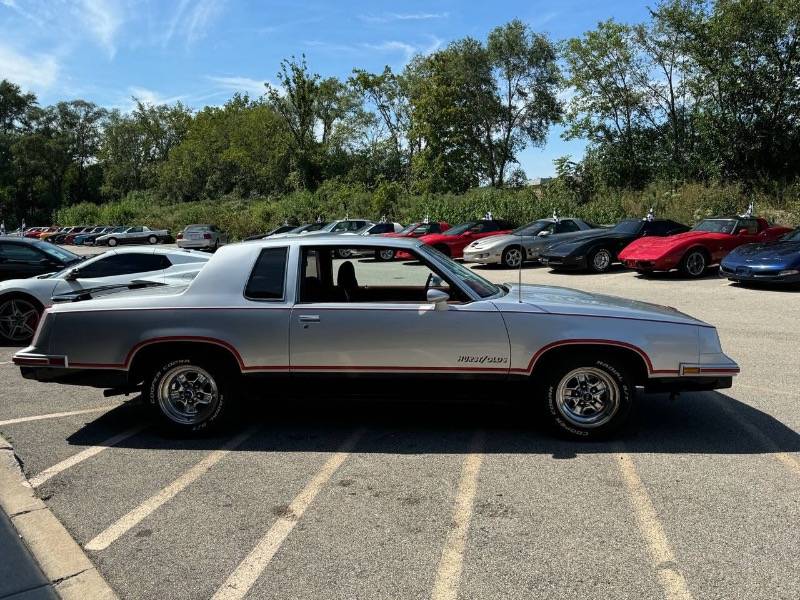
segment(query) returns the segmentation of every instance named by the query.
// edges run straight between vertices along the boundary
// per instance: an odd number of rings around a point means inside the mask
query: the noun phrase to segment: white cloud
[[[433,36],[429,45],[425,46],[412,44],[394,40],[389,40],[376,44],[364,43],[362,47],[381,52],[401,52],[404,56],[406,63],[416,54],[429,54],[436,51],[442,45],[442,40]]]
[[[266,91],[265,83],[269,83],[265,80],[261,80],[240,76],[208,76],[208,79],[213,82],[222,89],[232,92],[242,92],[246,93],[251,97],[261,97]]]
[[[444,19],[449,17],[449,13],[445,12],[441,13],[434,13],[420,12],[418,13],[384,13],[380,15],[359,15],[358,18],[364,22],[375,23],[386,23],[394,21],[416,21],[440,19]]]
[[[200,0],[190,5],[190,0],[180,0],[178,6],[169,22],[163,38],[163,45],[167,44],[177,35],[183,36],[187,44],[191,44],[203,38],[212,24],[222,12],[226,0]]]
[[[107,51],[110,57],[114,56],[116,52],[117,33],[124,20],[123,10],[120,4],[114,0],[82,0],[79,7],[76,7],[77,14],[87,28]]]
[[[183,99],[185,99],[183,95],[168,97],[163,95],[156,91],[147,88],[136,86],[132,86],[128,88],[132,100],[125,106],[123,108],[127,107],[132,108],[135,104],[133,100],[134,99],[138,100],[147,105],[154,105],[171,104]]]
[[[0,42],[0,74],[5,78],[19,85],[25,89],[32,89],[37,91],[50,88],[56,81],[59,74],[60,66],[55,57],[47,54],[31,55],[23,55],[13,48]]]

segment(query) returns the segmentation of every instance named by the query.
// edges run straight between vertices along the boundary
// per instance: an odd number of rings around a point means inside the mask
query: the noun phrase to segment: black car
[[[80,262],[82,257],[48,242],[20,237],[2,236],[0,240],[0,281],[11,279],[26,278],[60,270],[70,265]]]
[[[298,227],[295,225],[284,224],[273,229],[265,233],[258,234],[250,236],[245,238],[244,241],[249,241],[263,239],[271,236],[289,232]]]
[[[555,270],[587,270],[597,273],[606,272],[618,259],[619,252],[632,241],[644,236],[668,236],[689,231],[689,227],[668,219],[627,219],[620,222],[611,228],[591,230],[565,241],[556,243],[544,249],[539,258],[541,263]]]

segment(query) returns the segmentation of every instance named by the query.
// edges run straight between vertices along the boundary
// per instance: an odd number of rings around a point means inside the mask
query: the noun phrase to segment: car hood
[[[789,258],[795,256],[800,257],[800,241],[784,241],[786,242],[760,243],[748,244],[741,246],[734,251],[737,256],[749,258],[757,258],[767,260],[777,260]]]
[[[585,235],[588,231],[582,231],[554,234],[547,236],[522,236],[511,234],[503,234],[480,239],[470,244],[470,247],[476,249],[484,249],[502,246],[510,243],[519,242],[521,237],[523,242],[529,245],[533,244],[543,246],[559,243],[571,240]]]
[[[555,314],[654,321],[694,325],[708,325],[702,321],[681,312],[671,307],[648,303],[612,296],[581,291],[569,288],[551,286],[506,284],[510,289],[509,293],[495,302],[501,311],[519,312],[520,300],[532,312],[541,312]]]
[[[452,241],[456,240],[462,237],[463,234],[455,235],[433,234],[427,234],[418,238],[424,243],[431,245],[435,244],[435,243]]]

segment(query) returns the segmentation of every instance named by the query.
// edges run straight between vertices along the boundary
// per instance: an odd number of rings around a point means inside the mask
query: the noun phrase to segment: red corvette
[[[642,273],[678,269],[690,277],[701,277],[708,267],[719,263],[727,254],[740,245],[757,242],[767,242],[775,240],[791,230],[789,227],[772,226],[763,218],[741,216],[706,218],[689,231],[666,237],[643,237],[632,242],[620,252],[619,259],[626,266]]]
[[[437,234],[450,229],[450,225],[443,221],[425,221],[412,223],[407,226],[400,231],[382,234],[385,237],[409,237],[418,238],[430,234]],[[394,250],[390,248],[386,248],[375,252],[375,260],[389,261],[395,258],[406,259],[411,257],[405,253],[396,254]]]
[[[510,222],[497,219],[485,219],[463,223],[451,228],[443,233],[423,235],[420,240],[452,258],[462,258],[464,248],[475,240],[491,236],[510,233],[514,228]]]

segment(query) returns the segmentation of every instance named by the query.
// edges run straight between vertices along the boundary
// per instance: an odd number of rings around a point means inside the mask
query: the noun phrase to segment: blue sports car
[[[722,261],[720,267],[720,275],[736,282],[800,283],[800,226],[793,231],[788,233],[775,242],[749,244],[741,246],[729,253]]]

